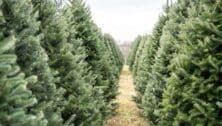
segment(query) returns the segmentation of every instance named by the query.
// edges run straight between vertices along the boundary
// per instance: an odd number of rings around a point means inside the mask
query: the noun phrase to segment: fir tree
[[[63,109],[62,112],[62,116],[66,124],[83,125],[91,124],[92,125],[101,125],[102,121],[101,118],[101,114],[97,106],[97,101],[94,101],[92,94],[92,86],[94,83],[94,78],[89,70],[87,63],[84,61],[86,56],[85,51],[82,45],[82,41],[75,38],[76,27],[71,24],[67,24],[69,20],[60,14],[56,14],[56,10],[55,5],[52,1],[43,1],[43,0],[33,4],[38,7],[40,20],[42,24],[40,28],[44,34],[44,38],[42,44],[50,58],[50,65],[54,70],[58,72],[58,78],[60,78],[58,82],[56,83],[58,87],[65,89],[66,91],[64,95],[65,100],[62,104]]]
[[[100,84],[104,92],[103,96],[104,96],[107,106],[107,113],[106,111],[105,115],[108,115],[112,113],[113,109],[117,108],[116,107],[116,104],[113,104],[113,98],[114,100],[117,94],[117,81],[113,73],[113,68],[116,66],[113,66],[111,61],[110,58],[109,52],[105,47],[105,42],[103,39],[103,35],[102,33],[96,25],[94,25],[94,33],[97,33],[98,37],[98,45],[97,47],[99,51],[98,52],[100,59],[98,63],[99,67],[97,68],[99,73],[100,76],[101,74],[101,78],[98,78],[100,82]]]
[[[20,72],[20,69],[16,63],[17,58],[14,51],[16,39],[14,36],[12,31],[6,27],[7,25],[6,19],[9,17],[5,17],[2,12],[6,10],[2,9],[0,11],[0,28],[1,26],[0,33],[0,93],[0,125],[5,126],[9,126],[13,125],[20,126],[45,126],[47,122],[45,121],[43,117],[42,112],[39,112],[38,115],[34,115],[28,112],[28,108],[32,106],[37,103],[37,101],[33,94],[27,89],[27,85],[28,83],[33,84],[37,81],[36,76],[31,76],[27,78],[25,78],[25,74]],[[4,6],[3,1],[0,1],[0,7],[4,9]]]
[[[104,41],[106,46],[109,50],[110,54],[110,57],[112,57],[112,61],[114,64],[113,68],[115,68],[117,65],[117,69],[116,73],[117,75],[116,77],[120,76],[118,75],[121,70],[122,66],[124,61],[122,60],[124,60],[121,52],[115,41],[112,37],[111,35],[107,34],[105,34],[104,37]]]
[[[138,36],[134,41],[131,46],[128,58],[127,59],[127,64],[128,64],[131,71],[133,71],[133,64],[135,60],[136,52],[138,48],[140,42],[142,38],[142,36]]]
[[[184,42],[183,47],[179,52],[178,56],[174,58],[170,67],[173,72],[169,78],[167,78],[167,87],[164,93],[164,99],[162,103],[164,107],[162,111],[163,116],[162,116],[160,125],[168,126],[175,125],[206,125],[215,126],[222,125],[221,116],[221,93],[220,89],[221,85],[221,71],[219,70],[221,65],[221,33],[221,9],[222,1],[203,1],[197,0],[192,2],[192,6],[189,10],[189,18],[183,28],[180,34],[180,39]]]
[[[86,53],[87,56],[85,60],[89,65],[91,69],[92,73],[96,78],[95,77],[95,82],[94,89],[96,89],[94,93],[98,95],[100,95],[104,96],[105,107],[109,107],[105,109],[101,107],[101,112],[102,112],[104,116],[109,114],[111,112],[110,108],[111,102],[116,93],[112,94],[113,90],[109,90],[109,87],[116,86],[113,82],[113,76],[110,70],[109,66],[110,62],[106,60],[108,58],[105,49],[104,41],[102,40],[102,36],[101,32],[95,24],[93,23],[89,10],[82,1],[83,0],[72,0],[71,2],[71,6],[70,8],[72,17],[70,23],[74,25],[76,29],[75,38],[76,39],[80,40],[84,43],[82,45],[84,46]],[[100,92],[97,92],[99,88]]]
[[[7,0],[3,0],[3,12],[7,17],[6,21],[8,28],[15,31],[17,40],[16,43],[16,48],[15,50],[18,57],[17,62],[21,68],[24,73],[28,76],[36,75],[39,78],[36,84],[28,85],[29,88],[37,98],[38,102],[35,106],[32,107],[31,112],[37,113],[43,109],[44,114],[50,125],[58,124],[58,122],[61,122],[61,119],[55,117],[60,115],[52,109],[55,104],[56,95],[56,87],[54,83],[54,78],[51,70],[48,64],[48,57],[45,51],[40,44],[40,36],[36,36],[39,28],[39,22],[36,21],[36,14],[33,9],[32,4],[30,0],[23,0],[19,1]]]
[[[157,125],[160,117],[161,116],[160,111],[160,109],[165,106],[161,106],[160,102],[162,101],[162,94],[165,88],[166,84],[166,78],[170,76],[171,70],[168,69],[169,66],[172,58],[176,55],[177,55],[178,50],[178,46],[176,46],[181,44],[179,38],[178,40],[178,35],[181,28],[181,25],[184,23],[187,16],[187,7],[189,7],[189,2],[187,1],[181,1],[179,0],[177,4],[176,4],[171,8],[170,9],[168,15],[169,20],[168,20],[163,28],[162,35],[160,38],[154,38],[158,40],[160,40],[160,46],[157,52],[156,53],[154,64],[150,67],[152,67],[151,73],[150,71],[149,76],[147,83],[145,92],[142,99],[142,105],[144,109],[145,116],[150,120],[151,125]]]
[[[113,39],[110,43],[111,49],[112,47],[113,56],[115,57],[117,65],[119,69],[119,74],[121,72],[123,64],[125,63],[125,60],[122,53],[120,48],[117,44],[115,40]],[[113,37],[111,36],[110,36],[111,38]]]
[[[150,75],[152,70],[152,66],[154,63],[154,58],[157,51],[159,47],[160,36],[162,35],[162,29],[165,24],[166,20],[167,20],[167,16],[162,15],[159,19],[159,21],[156,25],[151,36],[147,37],[146,44],[143,50],[143,51],[140,61],[141,59],[140,64],[138,67],[138,74],[136,78],[135,77],[135,82],[137,93],[137,97],[135,97],[135,99],[139,105],[139,106],[141,105],[142,97],[144,93],[146,88],[147,82],[149,79],[149,75]]]
[[[144,48],[142,51],[140,59],[136,59],[139,60],[138,63],[137,76],[134,76],[134,83],[136,87],[137,92],[137,96],[134,97],[134,101],[138,103],[138,106],[141,102],[142,96],[142,89],[143,91],[145,87],[142,87],[141,82],[142,84],[142,80],[143,78],[146,83],[147,79],[144,79],[148,76],[143,76],[142,73],[143,71],[148,70],[145,66],[145,65],[149,65],[148,62],[148,60],[149,62],[148,57],[145,57],[147,54],[151,44],[151,36],[144,36],[143,39],[145,41]]]
[[[132,68],[133,71],[132,72],[134,77],[136,77],[137,76],[138,68],[140,62],[142,51],[143,53],[144,46],[147,41],[146,40],[146,36],[142,36],[140,41],[139,42],[138,48],[137,49],[135,53],[136,53],[135,56],[135,58]]]

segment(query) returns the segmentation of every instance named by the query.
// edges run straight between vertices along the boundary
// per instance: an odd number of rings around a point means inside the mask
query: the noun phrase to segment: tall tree
[[[13,125],[20,126],[45,126],[47,122],[41,114],[41,112],[37,115],[28,112],[29,107],[30,107],[37,103],[37,101],[35,97],[31,92],[31,91],[27,89],[27,84],[33,84],[37,81],[36,76],[31,76],[26,78],[24,73],[21,72],[19,67],[16,62],[17,58],[15,54],[15,47],[16,39],[14,35],[12,30],[8,29],[7,26],[8,25],[6,20],[8,15],[7,16],[2,13],[6,11],[4,7],[4,1],[1,0],[0,3],[0,38],[0,125],[5,126],[9,126]]]
[[[80,40],[84,43],[81,45],[83,45],[85,49],[86,53],[87,56],[85,60],[89,65],[91,69],[92,73],[96,78],[95,77],[95,82],[94,89],[101,89],[101,94],[97,92],[99,90],[95,90],[95,94],[99,94],[104,96],[105,105],[106,109],[101,109],[103,115],[108,115],[111,111],[110,106],[112,106],[111,102],[115,95],[111,94],[113,90],[109,90],[109,87],[116,86],[113,82],[113,76],[110,70],[109,65],[110,64],[108,60],[105,59],[109,58],[107,56],[107,51],[105,51],[105,45],[103,40],[101,31],[98,28],[94,23],[91,18],[90,12],[88,8],[87,8],[82,0],[72,0],[70,9],[71,11],[72,17],[70,17],[70,23],[74,25],[76,29],[75,34],[75,39]]]
[[[128,56],[127,59],[127,64],[128,64],[131,71],[133,71],[133,64],[135,60],[136,52],[138,48],[140,42],[142,38],[142,36],[138,36],[133,42],[131,45],[130,51]]]
[[[58,124],[62,119],[55,119],[59,114],[53,110],[54,102],[55,104],[56,94],[57,90],[54,82],[54,78],[51,70],[48,64],[48,57],[45,51],[40,44],[40,37],[37,32],[39,31],[39,27],[40,23],[36,21],[37,17],[32,5],[31,0],[22,0],[18,1],[10,0],[3,0],[3,13],[6,17],[7,28],[15,31],[15,35],[17,39],[16,44],[15,52],[18,57],[17,62],[21,68],[22,71],[28,76],[36,75],[38,78],[37,83],[33,84],[29,84],[28,87],[33,93],[37,97],[38,103],[34,106],[30,108],[33,113],[38,113],[39,111],[43,111],[45,117],[48,121],[50,125]]]
[[[133,71],[132,72],[134,77],[138,76],[137,75],[138,70],[138,66],[141,58],[141,55],[143,51],[145,43],[147,42],[146,39],[147,36],[145,35],[143,36],[142,36],[139,42],[138,48],[137,49],[135,53],[136,53],[135,56],[135,58],[132,68]]]
[[[162,111],[162,116],[160,125],[168,126],[173,125],[208,125],[215,126],[222,125],[221,116],[221,92],[220,88],[222,83],[221,79],[221,70],[219,70],[222,62],[221,55],[221,46],[222,48],[221,39],[221,9],[222,1],[208,1],[196,0],[194,1],[190,1],[192,6],[191,7],[188,14],[189,18],[184,25],[180,34],[180,38],[184,44],[182,44],[178,55],[174,58],[170,67],[173,72],[169,78],[167,78],[167,85],[166,89],[164,93],[164,99],[162,103],[164,107]]]
[[[50,0],[40,0],[39,2],[33,1],[36,8],[39,12],[39,20],[41,23],[40,29],[43,34],[42,45],[45,49],[50,59],[50,66],[53,70],[58,72],[57,76],[59,80],[56,83],[57,87],[65,89],[64,100],[60,102],[62,106],[62,116],[66,124],[83,125],[91,124],[92,125],[101,125],[102,121],[101,118],[101,114],[97,106],[97,100],[94,101],[92,85],[94,85],[94,77],[89,70],[89,68],[85,60],[86,55],[84,47],[82,45],[82,41],[75,38],[75,34],[76,30],[75,26],[69,22],[70,15],[66,17],[63,16],[62,13],[57,13],[55,3]]]
[[[136,101],[141,105],[142,99],[143,96],[146,88],[147,82],[149,79],[150,75],[152,71],[152,65],[154,64],[156,53],[160,45],[160,38],[162,34],[162,30],[164,26],[166,21],[167,21],[167,15],[161,15],[163,16],[159,17],[159,20],[155,26],[155,27],[152,34],[148,37],[147,38],[146,46],[144,47],[139,67],[138,68],[138,74],[136,78],[135,77],[135,82],[137,93]]]
[[[175,56],[176,56],[179,49],[178,45],[182,44],[178,36],[181,29],[182,24],[184,24],[187,17],[187,7],[189,7],[189,1],[185,1],[179,0],[178,3],[171,7],[168,13],[168,20],[165,24],[163,28],[162,34],[160,38],[155,38],[160,40],[160,45],[155,57],[154,64],[152,65],[152,69],[150,73],[148,74],[150,75],[147,84],[145,92],[143,96],[142,103],[142,105],[145,111],[144,111],[146,118],[147,116],[151,123],[151,125],[158,125],[159,118],[163,115],[160,114],[160,109],[164,107],[160,104],[163,98],[162,97],[163,91],[165,90],[166,82],[166,78],[170,76],[171,71],[169,67],[171,63],[171,59]]]

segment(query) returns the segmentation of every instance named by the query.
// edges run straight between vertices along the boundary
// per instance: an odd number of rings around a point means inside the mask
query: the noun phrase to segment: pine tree
[[[34,115],[30,113],[27,113],[28,107],[30,107],[37,103],[37,101],[34,97],[32,93],[27,88],[27,86],[28,82],[33,83],[36,81],[36,77],[34,76],[25,79],[25,74],[21,73],[19,68],[16,64],[16,58],[15,54],[11,53],[8,49],[14,48],[13,45],[14,47],[15,40],[13,36],[10,36],[2,38],[3,36],[1,35],[1,44],[0,64],[1,68],[0,69],[0,73],[1,77],[0,78],[1,86],[0,84],[1,89],[0,98],[0,116],[1,120],[0,121],[0,125],[5,126],[11,125],[22,126],[43,126],[47,124],[46,119],[44,122],[44,118],[39,111],[39,115]]]
[[[159,16],[159,21],[156,25],[153,31],[152,35],[147,38],[147,42],[144,48],[140,63],[138,70],[138,74],[136,79],[135,77],[135,82],[137,93],[136,102],[137,100],[138,104],[141,104],[143,94],[144,94],[146,88],[147,82],[152,71],[152,66],[154,63],[154,59],[157,51],[159,47],[160,39],[160,38],[162,34],[162,30],[164,25],[167,20],[167,16],[163,15],[160,18]]]
[[[62,8],[56,8],[55,0],[22,0],[18,1],[10,0],[1,0],[0,21],[4,27],[1,32],[0,37],[0,58],[2,55],[2,62],[0,59],[0,74],[2,75],[0,81],[4,83],[2,92],[0,96],[5,102],[0,109],[0,117],[2,117],[4,122],[0,121],[0,125],[42,125],[56,126],[65,125],[98,126],[102,126],[105,119],[113,111],[114,107],[113,100],[117,94],[117,88],[118,76],[121,70],[124,61],[120,50],[115,43],[115,40],[110,36],[108,37],[104,35],[92,20],[89,10],[81,0],[71,0],[64,14]],[[8,96],[15,96],[16,99],[10,97]]]
[[[137,76],[134,76],[134,83],[137,93],[138,94],[134,97],[134,101],[140,106],[141,101],[142,97],[142,89],[143,91],[145,87],[141,87],[143,86],[141,84],[140,86],[142,78],[144,78],[147,76],[142,76],[142,72],[143,70],[147,70],[145,66],[143,65],[148,65],[148,58],[144,56],[148,55],[147,54],[151,44],[151,36],[147,36],[149,35],[143,37],[144,42],[145,41],[143,50],[142,51],[140,55],[141,55],[140,58],[141,59],[137,59],[138,61]],[[146,79],[145,82],[147,81]]]
[[[16,63],[17,58],[14,51],[16,39],[11,30],[7,28],[6,20],[8,17],[1,12],[6,11],[3,9],[0,9],[0,28],[1,26],[0,33],[0,125],[3,126],[9,126],[13,125],[20,126],[45,126],[47,122],[46,122],[40,112],[39,111],[39,115],[34,115],[28,112],[28,108],[32,106],[37,103],[37,101],[33,94],[27,88],[27,84],[29,83],[34,84],[37,80],[36,81],[36,76],[31,76],[27,78],[25,78],[25,74],[20,72],[20,69]],[[0,8],[4,8],[4,5],[2,0],[0,2]]]
[[[140,42],[142,38],[142,36],[138,36],[133,42],[131,46],[129,54],[127,58],[127,64],[129,65],[130,71],[133,71],[133,64],[135,60],[136,52],[138,48]]]
[[[135,56],[135,58],[132,68],[133,71],[132,72],[134,77],[136,78],[138,72],[138,68],[140,61],[140,60],[142,56],[141,55],[143,51],[145,43],[147,42],[146,39],[147,36],[145,35],[143,36],[142,36],[140,41],[139,42],[138,48],[137,49],[135,53],[136,53]]]
[[[189,18],[183,28],[180,34],[180,37],[184,44],[183,44],[179,53],[173,60],[170,68],[173,72],[169,78],[167,78],[167,87],[164,93],[164,99],[162,103],[164,107],[162,111],[163,116],[162,116],[160,125],[168,126],[175,125],[201,125],[217,126],[222,125],[221,116],[221,93],[220,88],[222,83],[221,80],[221,72],[220,68],[221,64],[221,23],[221,9],[222,1],[206,1],[196,0],[192,2],[192,6],[189,10]]]
[[[166,85],[166,78],[170,76],[171,70],[168,69],[169,66],[172,58],[177,54],[179,46],[177,46],[181,44],[179,38],[178,40],[178,35],[182,25],[187,17],[187,7],[189,7],[189,3],[190,2],[186,1],[179,0],[177,4],[176,4],[171,8],[170,9],[168,15],[169,20],[168,20],[163,28],[162,35],[160,38],[160,46],[157,52],[156,53],[154,64],[152,65],[152,69],[149,75],[145,92],[142,99],[142,105],[144,109],[144,113],[146,117],[150,120],[151,125],[158,125],[158,122],[161,115],[160,110],[163,106],[160,104],[162,100],[162,95]]]
[[[111,54],[115,57],[119,72],[120,73],[122,69],[123,63],[124,65],[125,60],[121,51],[121,50],[114,39],[113,40],[112,36],[109,37],[112,38],[110,42],[110,46],[112,49],[113,54]]]
[[[107,55],[104,55],[104,62],[106,61],[108,62],[107,66],[108,66],[106,70],[103,71],[105,71],[109,70],[110,72],[108,76],[107,74],[107,79],[109,75],[110,76],[109,78],[110,82],[109,87],[107,89],[107,94],[109,94],[108,98],[109,97],[111,98],[110,101],[115,98],[118,93],[117,92],[118,86],[118,82],[119,76],[123,63],[123,58],[121,53],[120,50],[115,43],[115,41],[112,37],[112,36],[106,34],[104,35],[103,36],[103,40],[101,41],[104,41],[105,47],[102,52],[106,52]]]
[[[115,68],[116,66],[116,69],[112,71],[116,71],[114,73],[117,78],[118,78],[119,74],[120,70],[121,72],[121,67],[123,64],[123,58],[121,53],[120,50],[116,44],[114,39],[113,39],[111,35],[107,34],[104,35],[104,40],[106,48],[110,49],[109,50],[108,52],[110,56],[108,57],[111,57],[111,62],[112,68]]]
[[[70,23],[74,25],[76,29],[75,35],[75,39],[80,40],[84,43],[81,45],[83,45],[85,49],[86,53],[87,56],[85,60],[89,65],[91,69],[92,73],[96,78],[95,79],[95,84],[93,88],[94,89],[96,89],[94,93],[100,96],[105,96],[103,97],[105,104],[105,108],[101,108],[101,112],[102,112],[104,116],[109,114],[110,113],[111,113],[112,104],[111,102],[116,93],[112,93],[113,90],[109,90],[109,86],[115,88],[115,84],[113,82],[113,76],[110,70],[109,65],[110,64],[107,60],[107,53],[105,50],[105,45],[103,40],[101,31],[98,28],[93,22],[88,8],[85,5],[82,0],[72,0],[71,2],[71,6],[70,8],[72,17],[70,19],[72,20],[68,23]]]
[[[59,65],[63,64],[59,71],[62,77],[66,77],[61,81],[64,82],[64,88],[68,90],[67,91],[66,95],[70,95],[69,97],[68,103],[65,108],[63,112],[63,118],[67,120],[70,116],[74,114],[75,116],[75,120],[74,118],[73,124],[78,125],[82,125],[84,126],[90,124],[93,126],[102,125],[103,121],[103,119],[102,114],[100,108],[104,108],[103,97],[99,96],[97,98],[97,94],[94,94],[94,90],[93,87],[95,84],[95,78],[96,78],[92,73],[88,64],[85,60],[87,55],[85,52],[85,49],[83,45],[81,40],[75,38],[75,26],[71,25],[68,25],[67,29],[72,28],[73,29],[68,32],[70,32],[68,37],[67,44],[62,48],[61,53],[61,59],[56,62],[55,67]],[[69,72],[67,74],[67,71],[71,71]],[[69,82],[72,81],[72,83]]]
[[[105,46],[105,42],[103,38],[103,34],[102,33],[96,25],[94,25],[94,33],[97,33],[98,37],[98,45],[97,47],[99,51],[98,52],[100,59],[98,63],[99,63],[99,67],[97,68],[99,72],[100,76],[101,74],[100,82],[102,85],[102,86],[104,93],[103,95],[104,97],[108,108],[106,109],[108,110],[106,114],[107,115],[111,114],[113,110],[114,109],[116,108],[116,104],[113,104],[113,98],[114,100],[117,94],[118,94],[117,91],[118,86],[117,85],[117,81],[115,77],[113,72],[113,68],[117,67],[118,66],[113,66],[111,61],[110,58],[109,52],[106,48]]]
[[[58,87],[65,89],[66,91],[64,95],[65,101],[61,104],[64,108],[62,111],[62,116],[66,124],[83,125],[91,124],[92,125],[101,125],[102,121],[100,112],[97,107],[98,101],[94,101],[92,86],[94,83],[94,78],[89,70],[87,63],[84,61],[86,56],[85,51],[82,45],[82,41],[75,38],[76,27],[71,24],[68,24],[68,19],[61,15],[61,13],[57,16],[55,5],[52,1],[40,1],[35,3],[35,7],[38,7],[40,20],[42,24],[40,28],[44,34],[44,38],[42,44],[50,58],[50,65],[52,69],[58,72],[58,78],[60,78],[56,83]]]
[[[30,0],[23,0],[19,1],[7,0],[3,0],[3,13],[7,16],[7,20],[6,18],[8,29],[15,30],[15,34],[17,39],[16,44],[16,48],[15,50],[18,57],[17,62],[21,68],[22,71],[28,76],[36,75],[38,78],[37,84],[28,85],[29,88],[37,98],[38,102],[35,106],[32,107],[31,111],[34,113],[38,113],[39,111],[43,111],[45,116],[48,121],[48,124],[51,125],[58,124],[62,120],[56,117],[60,115],[56,112],[54,112],[54,108],[56,96],[56,92],[57,90],[54,82],[54,78],[51,70],[48,64],[48,57],[45,51],[40,44],[40,34],[38,37],[37,34],[39,27],[39,22],[36,21],[36,14],[33,9],[32,4]]]
[[[115,47],[113,47],[113,43],[115,43],[115,40],[112,38],[113,37],[107,34],[106,34],[102,36],[103,38],[104,43],[107,54],[107,60],[109,60],[109,67],[111,68],[110,71],[111,71],[113,76],[114,82],[115,83],[117,83],[117,79],[119,75],[119,61],[117,53],[115,49]],[[117,89],[114,90],[117,91]],[[116,85],[118,84],[114,84]]]

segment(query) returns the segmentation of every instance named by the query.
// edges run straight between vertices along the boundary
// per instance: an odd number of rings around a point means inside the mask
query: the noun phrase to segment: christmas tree
[[[36,75],[38,78],[37,83],[33,84],[29,84],[28,87],[33,93],[37,97],[38,103],[34,106],[30,108],[33,113],[38,113],[39,111],[43,111],[45,117],[48,121],[49,125],[58,124],[58,122],[61,122],[61,119],[55,117],[59,117],[59,113],[54,111],[52,106],[55,105],[56,94],[57,90],[54,82],[54,78],[51,70],[48,64],[48,56],[45,51],[42,47],[40,43],[40,35],[38,35],[39,27],[39,22],[37,22],[36,14],[34,11],[32,4],[30,0],[24,0],[18,1],[8,0],[3,2],[3,13],[7,16],[7,20],[6,18],[8,29],[15,30],[15,35],[17,39],[16,44],[15,52],[18,57],[17,62],[21,68],[22,71],[28,76]]]
[[[137,75],[139,63],[142,56],[141,55],[143,51],[145,43],[148,42],[146,40],[146,36],[142,36],[139,42],[138,49],[137,47],[135,54],[136,52],[135,56],[134,60],[135,58],[132,68],[132,72],[134,77],[138,76]]]
[[[222,125],[221,116],[221,103],[220,101],[221,93],[220,89],[221,85],[221,71],[218,69],[221,64],[221,41],[220,43],[221,35],[221,9],[222,1],[204,1],[196,0],[194,1],[190,1],[192,6],[189,9],[188,14],[189,18],[184,25],[180,34],[180,37],[183,43],[181,49],[178,54],[173,60],[170,68],[173,72],[169,78],[167,78],[167,85],[166,90],[164,93],[164,99],[162,103],[164,107],[162,110],[162,116],[160,125],[204,125],[208,125],[215,126]]]
[[[178,38],[178,35],[180,30],[181,25],[185,22],[187,11],[186,11],[189,6],[189,2],[187,1],[177,1],[179,2],[172,7],[171,7],[168,13],[168,20],[163,28],[162,35],[160,38],[160,46],[156,54],[154,64],[153,64],[149,79],[147,83],[147,85],[142,101],[143,106],[145,110],[145,116],[146,116],[151,120],[151,124],[153,125],[157,125],[160,117],[161,116],[160,112],[160,108],[165,107],[160,104],[162,100],[162,95],[166,85],[166,78],[170,76],[171,70],[168,69],[171,63],[171,59],[176,55],[179,47],[177,46],[181,44],[181,42]]]
[[[35,76],[31,76],[26,78],[24,73],[21,72],[19,67],[16,62],[17,58],[14,51],[15,47],[16,39],[13,33],[13,31],[7,28],[7,23],[6,19],[8,18],[7,16],[3,14],[4,9],[1,9],[0,10],[0,22],[1,26],[0,33],[0,93],[0,125],[5,126],[9,126],[13,125],[20,126],[44,126],[48,123],[47,122],[44,118],[42,112],[39,112],[38,115],[33,114],[29,112],[28,113],[29,108],[37,103],[37,100],[33,94],[27,88],[27,84],[33,84],[37,81],[37,77]],[[0,1],[0,8],[4,8],[4,1]]]
[[[80,40],[83,42],[82,44],[85,49],[86,55],[85,61],[87,62],[90,67],[90,69],[92,72],[93,76],[95,76],[95,85],[93,85],[94,93],[100,96],[100,97],[103,96],[103,100],[106,108],[100,108],[102,114],[103,112],[104,117],[110,113],[113,107],[112,106],[112,99],[115,97],[116,93],[115,94],[116,87],[114,81],[114,76],[111,71],[110,64],[110,60],[106,60],[109,59],[108,54],[105,48],[105,43],[103,40],[103,36],[101,32],[94,22],[92,21],[90,13],[88,8],[87,8],[82,0],[73,0],[69,2],[71,2],[70,13],[69,15],[71,15],[69,23],[74,25],[74,26],[76,30],[74,35],[76,40]]]
[[[57,76],[59,79],[56,83],[57,87],[65,89],[64,100],[61,105],[63,106],[62,112],[62,116],[66,124],[83,125],[91,124],[92,125],[101,125],[102,122],[101,115],[98,105],[98,101],[94,99],[92,86],[94,85],[94,77],[91,73],[88,65],[85,61],[86,56],[84,48],[80,39],[75,38],[76,27],[68,22],[70,21],[69,16],[65,17],[61,13],[57,14],[54,2],[42,0],[38,2],[32,1],[39,11],[39,19],[41,22],[41,29],[44,34],[42,44],[50,58],[50,65],[52,69],[58,72]],[[104,102],[101,99],[100,102]]]
[[[128,64],[131,72],[133,69],[133,64],[135,60],[136,51],[137,51],[139,44],[142,38],[142,36],[138,36],[132,43],[130,49],[129,54],[127,58],[127,66]]]

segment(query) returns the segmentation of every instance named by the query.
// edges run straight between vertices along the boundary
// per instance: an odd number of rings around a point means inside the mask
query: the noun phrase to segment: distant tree
[[[135,53],[136,53],[135,56],[134,60],[135,58],[132,68],[132,72],[134,77],[136,77],[138,72],[139,63],[142,56],[142,54],[144,47],[145,43],[147,42],[146,39],[147,36],[145,35],[143,36],[142,36],[139,42],[138,48],[137,49]]]
[[[187,17],[187,7],[189,7],[189,1],[181,1],[179,0],[178,3],[173,6],[170,9],[168,13],[168,20],[166,23],[163,28],[162,35],[160,38],[160,46],[156,54],[154,63],[152,67],[152,71],[149,78],[147,82],[147,86],[142,100],[142,105],[145,111],[144,110],[145,116],[147,116],[149,120],[150,118],[151,125],[158,125],[159,120],[162,115],[160,113],[160,109],[164,107],[160,104],[163,98],[162,96],[164,89],[165,91],[166,83],[166,78],[168,78],[169,77],[171,72],[172,72],[169,68],[172,58],[177,55],[178,49],[179,51],[179,47],[178,45],[182,44],[180,40],[181,39],[178,39],[179,32],[181,29],[182,24],[184,24]]]
[[[127,64],[128,64],[131,71],[133,70],[133,64],[135,60],[136,52],[140,43],[140,42],[142,38],[141,36],[138,36],[133,42],[131,46],[131,47],[127,60]]]
[[[110,62],[108,59],[108,54],[105,48],[105,43],[103,40],[103,36],[101,32],[97,26],[94,23],[91,18],[90,12],[88,8],[87,8],[82,0],[73,0],[69,2],[71,3],[70,11],[72,16],[71,15],[69,24],[70,23],[74,25],[76,29],[74,36],[75,36],[75,39],[83,41],[82,45],[85,49],[85,52],[87,56],[85,60],[89,65],[93,75],[96,77],[95,80],[95,85],[93,85],[94,89],[96,89],[94,93],[103,97],[105,105],[106,108],[101,107],[100,109],[104,116],[104,118],[112,112],[112,100],[115,96],[116,94],[114,90],[116,87],[114,81],[114,76],[111,71]],[[113,87],[112,90],[108,88]]]
[[[140,61],[140,65],[138,67],[138,72],[136,77],[135,78],[135,82],[137,93],[136,101],[139,103],[141,107],[142,98],[146,89],[147,81],[149,81],[150,78],[148,77],[152,76],[152,66],[155,62],[155,57],[158,49],[160,45],[160,38],[162,34],[162,30],[164,26],[166,21],[167,21],[167,16],[163,15],[159,18],[159,20],[157,24],[156,24],[152,34],[151,36],[146,37],[146,42],[142,54]]]

